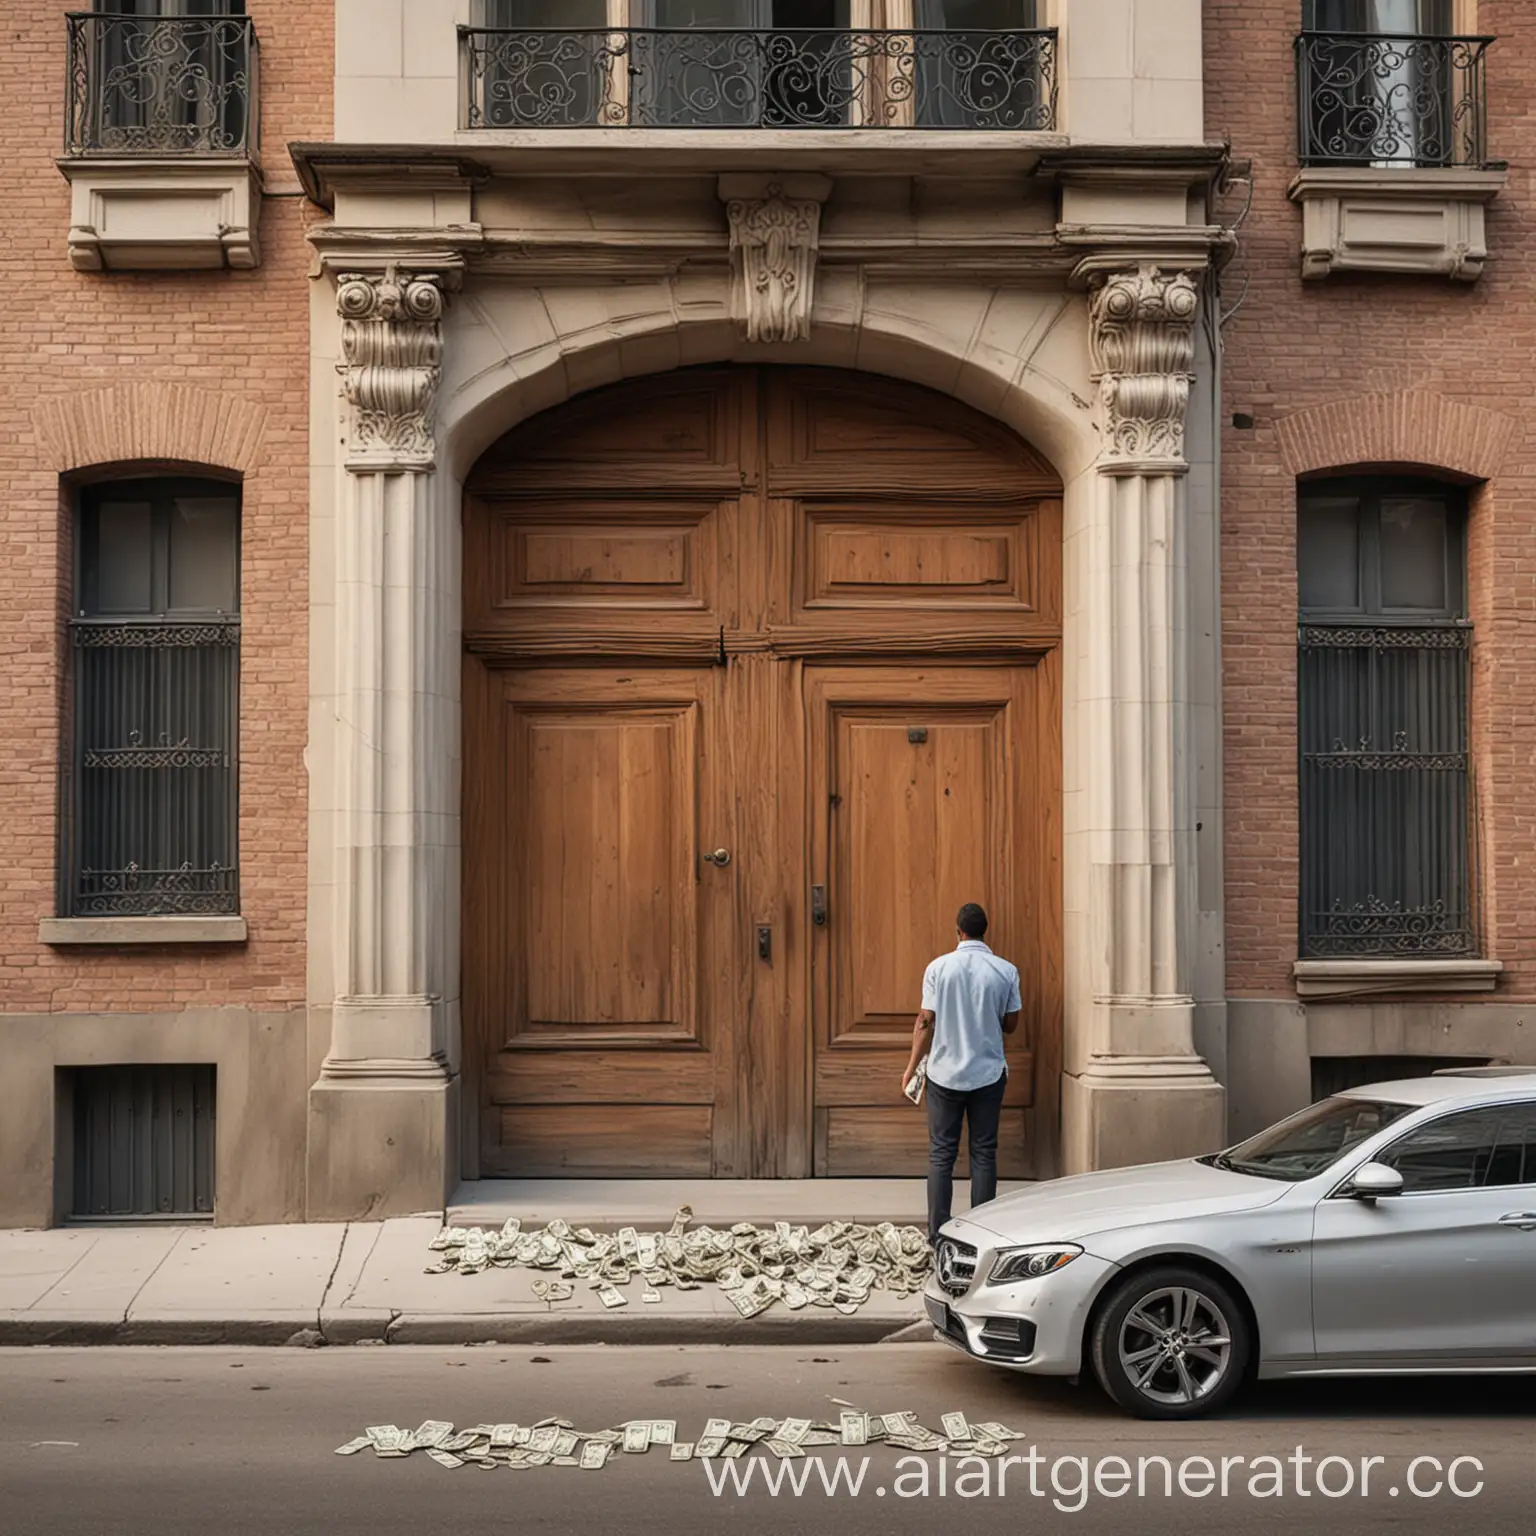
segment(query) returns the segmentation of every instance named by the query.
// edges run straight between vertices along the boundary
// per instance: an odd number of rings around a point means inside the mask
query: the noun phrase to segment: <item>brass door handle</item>
[[[731,862],[731,853],[726,849],[720,848],[710,853],[705,853],[703,857],[704,861],[723,868]]]

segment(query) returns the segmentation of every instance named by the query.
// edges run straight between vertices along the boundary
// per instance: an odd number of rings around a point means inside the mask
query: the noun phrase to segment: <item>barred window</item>
[[[1470,863],[1471,794],[1468,761],[1470,626],[1466,620],[1464,568],[1465,500],[1460,490],[1438,482],[1378,479],[1308,482],[1300,490],[1298,526],[1298,709],[1301,857],[1301,949],[1306,958],[1476,955],[1475,892]]]
[[[236,725],[238,712],[240,504],[238,490],[226,482],[191,479],[141,479],[90,487],[82,496],[78,523],[75,615],[71,621],[70,740],[64,760],[60,910],[63,916],[238,914]]]

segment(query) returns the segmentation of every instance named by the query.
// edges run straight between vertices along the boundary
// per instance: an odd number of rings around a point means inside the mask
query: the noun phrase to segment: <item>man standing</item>
[[[1017,967],[995,955],[983,940],[989,923],[984,909],[976,903],[966,903],[957,914],[957,948],[930,963],[924,976],[921,1010],[916,1018],[912,1051],[902,1081],[904,1091],[926,1053],[930,1162],[927,1185],[929,1240],[935,1242],[943,1225],[950,1219],[954,1171],[963,1121],[968,1123],[972,1209],[995,1198],[998,1126],[1007,1073],[1003,1038],[1017,1030],[1022,1007]]]

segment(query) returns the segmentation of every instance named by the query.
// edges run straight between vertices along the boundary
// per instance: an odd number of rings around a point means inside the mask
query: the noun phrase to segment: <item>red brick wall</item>
[[[1301,283],[1299,258],[1301,213],[1285,196],[1296,167],[1294,43],[1300,0],[1206,0],[1205,61],[1207,134],[1230,136],[1235,157],[1253,160],[1254,201],[1224,285],[1229,306],[1247,289],[1246,300],[1225,329],[1225,414],[1252,412],[1254,430],[1223,429],[1222,518],[1228,991],[1235,996],[1290,995],[1297,926],[1294,478],[1282,419],[1308,407],[1330,407],[1339,454],[1349,454],[1354,428],[1382,404],[1368,397],[1408,393],[1396,440],[1416,443],[1424,461],[1459,465],[1469,421],[1501,441],[1483,457],[1497,469],[1473,497],[1469,555],[1474,644],[1474,759],[1482,826],[1481,852],[1486,951],[1507,967],[1501,996],[1536,996],[1536,561],[1536,445],[1528,425],[1536,367],[1536,224],[1531,205],[1531,166],[1536,163],[1536,47],[1528,9],[1510,0],[1483,0],[1476,29],[1500,36],[1487,61],[1489,152],[1510,162],[1509,184],[1489,212],[1489,266],[1475,285],[1368,274]],[[1457,417],[1436,396],[1475,409]]]
[[[8,0],[0,27],[0,295],[0,659],[0,828],[4,829],[5,878],[0,881],[0,1010],[155,1010],[193,1004],[293,1005],[303,1001],[305,924],[308,307],[306,223],[319,215],[299,195],[286,143],[330,136],[333,63],[332,6],[315,0],[248,0],[261,46],[262,161],[266,187],[260,222],[262,266],[250,273],[77,274],[66,256],[70,190],[54,163],[61,147],[67,10],[87,8],[73,0]],[[38,943],[38,920],[55,911],[56,785],[61,689],[60,619],[70,600],[69,504],[31,414],[38,405],[141,380],[192,386],[238,397],[265,426],[244,492],[241,790],[242,902],[250,930],[249,944],[200,950],[54,950]]]

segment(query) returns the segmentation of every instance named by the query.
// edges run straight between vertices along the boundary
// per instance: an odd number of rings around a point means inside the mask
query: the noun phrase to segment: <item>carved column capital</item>
[[[776,177],[721,176],[718,193],[725,202],[730,238],[733,313],[749,342],[808,340],[819,242],[820,212],[831,185],[826,177],[805,175]]]
[[[1184,428],[1192,378],[1194,321],[1201,301],[1198,281],[1188,270],[1166,270],[1153,263],[1139,263],[1133,268],[1093,274],[1090,280],[1089,305],[1092,372],[1098,383],[1103,433],[1099,467],[1103,473],[1176,473],[1184,471]]]
[[[351,412],[345,465],[352,472],[430,472],[435,466],[434,416],[442,353],[441,321],[445,305],[446,281],[441,273],[405,271],[391,264],[381,273],[342,272],[337,276],[337,309],[341,319],[342,377]]]

